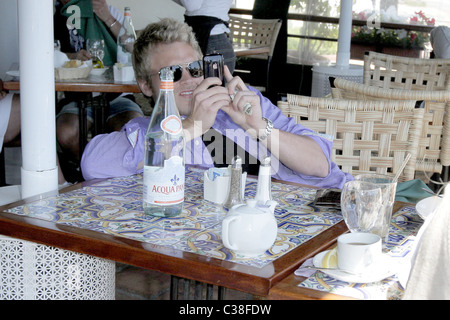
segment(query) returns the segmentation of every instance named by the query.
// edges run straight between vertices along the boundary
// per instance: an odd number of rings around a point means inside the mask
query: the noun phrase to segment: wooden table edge
[[[55,91],[80,92],[92,92],[115,93],[121,92],[132,93],[141,93],[137,84],[123,83],[101,83],[79,82],[59,82],[55,81]],[[20,91],[20,81],[3,81],[3,89],[11,91]]]
[[[348,230],[343,220],[321,233],[262,268],[247,266],[232,262],[197,254],[155,245],[148,243],[95,231],[75,227],[30,217],[4,212],[5,209],[12,208],[25,203],[35,201],[43,196],[41,195],[0,207],[0,234],[90,255],[165,273],[181,277],[238,290],[262,297],[269,296],[271,288],[293,273],[305,260],[324,250],[337,240],[338,236]],[[77,184],[61,191],[66,192],[97,183],[100,179]],[[211,272],[205,272],[201,267],[207,263]],[[266,276],[260,276],[265,272],[273,267],[273,272]],[[304,244],[308,244],[308,250],[306,253]],[[95,239],[96,245],[91,245]],[[299,185],[294,183],[285,182],[285,183]],[[225,284],[225,279],[230,282]],[[239,279],[235,278],[239,273]],[[232,273],[229,268],[233,268]]]

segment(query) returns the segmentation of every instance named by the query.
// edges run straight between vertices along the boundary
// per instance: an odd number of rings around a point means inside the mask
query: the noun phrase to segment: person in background
[[[203,54],[203,55],[210,54],[215,52],[223,55],[225,65],[227,65],[232,75],[235,68],[236,58],[230,37],[230,31],[228,28],[228,14],[233,0],[172,0],[182,6],[186,9],[185,16],[185,22],[192,27]]]
[[[20,134],[20,96],[17,94],[7,93],[6,91],[2,90],[3,86],[2,80],[0,80],[0,150],[3,148],[3,142],[8,143],[18,138]]]
[[[141,90],[148,96],[158,96],[160,83],[159,74],[161,69],[168,68],[174,70],[174,93],[177,107],[183,119],[183,126],[186,142],[185,159],[187,164],[195,164],[207,168],[215,165],[209,152],[202,140],[202,136],[212,128],[215,132],[228,138],[234,143],[259,160],[267,155],[271,156],[273,177],[287,181],[292,181],[322,187],[332,187],[341,188],[346,181],[354,178],[350,175],[342,172],[330,159],[332,141],[324,138],[311,130],[295,123],[294,119],[288,118],[274,105],[258,91],[245,85],[239,77],[233,77],[225,65],[225,73],[228,83],[227,87],[222,87],[218,78],[203,78],[201,66],[202,54],[191,28],[184,23],[171,19],[163,19],[147,26],[136,41],[133,53],[133,61],[136,77]],[[142,117],[133,119],[125,125],[121,131],[98,135],[89,142],[82,156],[81,167],[85,179],[125,176],[143,172],[144,144],[149,118]],[[252,115],[244,113],[244,106],[250,104],[252,108]],[[236,88],[238,92],[234,94]]]
[[[90,38],[94,39],[104,39],[105,45],[105,56],[103,61],[106,66],[113,66],[116,61],[117,51],[116,40],[124,18],[122,13],[112,6],[107,4],[105,0],[60,0],[56,2],[54,17],[54,32],[55,40],[60,40],[61,51],[67,54],[70,59],[88,60],[92,57],[86,49],[86,40]],[[63,106],[57,117],[57,139],[63,153],[68,153],[68,158],[74,160],[77,164],[81,156],[79,152],[79,126],[77,102],[81,96],[77,93],[66,92],[64,100],[58,104]],[[135,102],[133,94],[107,94],[107,99],[110,104],[110,113],[107,119],[108,131],[118,130],[131,119],[143,115],[141,108]],[[72,5],[77,5],[80,9],[81,17],[80,30],[68,22],[68,18],[72,15],[72,11],[67,9]],[[91,108],[87,107],[88,131],[91,127],[93,122]]]
[[[438,59],[450,59],[450,28],[446,26],[439,26],[435,28],[430,32],[430,41],[432,45],[433,49],[434,57]]]
[[[2,148],[4,143],[9,143],[18,139],[20,139],[21,126],[20,107],[20,94],[7,93],[6,91],[2,90],[3,86],[3,82],[0,78],[0,151]],[[59,166],[59,162],[57,158],[58,170],[58,183],[61,187],[67,185],[66,180]]]

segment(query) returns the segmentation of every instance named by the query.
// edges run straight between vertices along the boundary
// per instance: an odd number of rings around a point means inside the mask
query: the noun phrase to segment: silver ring
[[[244,113],[250,116],[252,115],[252,105],[248,102],[244,104],[243,109]]]
[[[234,99],[236,94],[237,94],[238,90],[236,89],[235,88],[234,92],[235,93],[230,95],[231,102],[233,102]]]

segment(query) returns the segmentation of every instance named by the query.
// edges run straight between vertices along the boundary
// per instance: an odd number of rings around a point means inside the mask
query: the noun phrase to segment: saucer
[[[416,205],[416,210],[420,217],[425,220],[428,216],[432,214],[442,201],[442,198],[437,196],[433,196],[426,198],[419,201]]]
[[[382,257],[376,266],[371,267],[367,272],[359,274],[352,274],[344,271],[333,269],[327,270],[321,269],[321,271],[330,276],[338,280],[353,283],[368,283],[380,281],[395,274],[397,272],[396,267],[396,263],[394,263],[393,258],[386,254],[382,254]],[[316,255],[313,259],[313,265],[319,269],[322,265],[322,260],[328,251],[328,250]]]
[[[10,71],[6,71],[6,74],[11,76],[14,77],[19,77],[20,75],[20,74],[19,70],[8,70]]]

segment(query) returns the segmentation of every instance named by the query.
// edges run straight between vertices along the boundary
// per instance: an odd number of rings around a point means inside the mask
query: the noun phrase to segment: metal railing
[[[287,13],[287,20],[293,20],[311,22],[324,23],[339,24],[339,18],[331,17],[325,17],[321,16],[311,15],[292,13]],[[435,26],[419,25],[404,24],[381,22],[380,25],[381,28],[392,29],[403,29],[407,31],[427,32],[429,33]],[[335,38],[321,37],[301,35],[297,34],[289,34],[288,32],[287,37],[308,39],[328,41],[339,41]],[[246,9],[235,8],[231,8],[229,13],[233,14],[252,15],[252,10]],[[352,21],[352,26],[363,26],[367,25],[367,21],[354,19]]]

